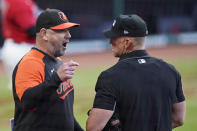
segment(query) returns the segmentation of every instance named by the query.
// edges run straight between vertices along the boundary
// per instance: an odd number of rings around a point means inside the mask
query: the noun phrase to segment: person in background
[[[1,54],[4,41],[4,39],[2,35],[2,27],[1,16],[2,18],[1,13],[1,0],[0,3],[0,62],[2,59],[2,55]]]
[[[74,74],[76,68],[79,64],[73,61],[65,62],[61,61],[60,56],[64,56],[66,51],[67,45],[71,37],[69,30],[70,28],[75,26],[79,26],[79,24],[69,22],[66,16],[62,11],[55,9],[48,9],[41,13],[38,18],[36,22],[36,44],[20,61],[16,66],[13,73],[13,77],[12,81],[13,85],[13,92],[15,104],[15,108],[14,121],[13,127],[14,131],[83,131],[83,130],[78,123],[75,118],[73,113],[74,93],[74,88],[71,80]]]
[[[4,42],[1,53],[1,58],[4,64],[4,66],[8,75],[10,83],[9,86],[11,89],[11,78],[13,70],[18,61],[24,56],[24,54],[28,52],[31,48],[31,47],[35,45],[36,32],[35,29],[35,23],[38,12],[35,4],[33,0],[1,0],[1,4],[2,28],[3,38],[5,39]]]
[[[106,70],[102,72],[98,78],[97,83],[95,88],[96,94],[94,101],[93,107],[87,120],[86,127],[87,131],[102,131],[114,113],[117,117],[115,122],[119,122],[119,130],[126,131],[172,131],[173,128],[183,125],[185,116],[186,108],[185,110],[186,104],[184,94],[182,89],[181,76],[174,66],[160,59],[150,56],[145,49],[145,42],[148,31],[145,21],[137,15],[133,14],[131,15],[121,15],[115,19],[111,29],[104,31],[104,35],[108,38],[110,38],[110,42],[114,56],[119,58],[118,63]]]

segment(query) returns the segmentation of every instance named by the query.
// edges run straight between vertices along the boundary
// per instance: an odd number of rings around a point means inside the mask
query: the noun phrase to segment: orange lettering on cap
[[[60,18],[60,19],[64,20],[68,20],[67,19],[66,15],[62,12],[58,12],[58,14]]]

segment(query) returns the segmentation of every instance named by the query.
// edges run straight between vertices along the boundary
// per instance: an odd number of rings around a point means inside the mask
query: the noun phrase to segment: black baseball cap
[[[106,29],[103,33],[105,37],[110,38],[124,36],[139,37],[143,37],[149,34],[148,33],[147,27],[145,22],[142,18],[135,14],[130,14],[132,15],[121,15],[117,17],[114,21],[112,26],[111,29],[107,30]]]
[[[79,24],[75,23],[73,23],[69,22],[66,16],[61,10],[55,9],[47,9],[41,13],[38,17],[36,23],[36,31],[37,33],[41,31],[39,30],[43,28],[57,30],[62,30],[67,29],[74,26],[79,26]]]

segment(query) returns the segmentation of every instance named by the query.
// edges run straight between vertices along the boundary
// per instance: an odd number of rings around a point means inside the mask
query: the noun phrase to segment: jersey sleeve
[[[28,59],[30,60],[25,60],[19,63],[18,68],[16,75],[15,82],[16,92],[20,100],[21,100],[22,97],[25,91],[29,88],[31,88],[37,85],[38,85],[44,81],[45,74],[44,71],[44,63],[40,62],[42,61],[37,61],[33,59]]]
[[[113,84],[110,79],[110,76],[106,74],[102,73],[99,77],[97,81],[95,89],[96,93],[96,95],[94,101],[93,108],[97,108],[109,110],[114,110],[116,101],[115,85],[114,87]]]
[[[175,100],[176,103],[181,102],[185,100],[185,98],[182,87],[181,77],[179,73],[177,72],[178,73],[177,77],[177,81],[176,94],[176,102]]]
[[[61,81],[56,72],[53,73],[50,80],[45,80],[45,67],[43,62],[34,60],[31,59],[30,59],[22,61],[18,66],[18,69],[16,73],[15,82],[15,86],[17,95],[23,106],[23,108],[28,110],[36,107],[42,100],[47,99],[49,95],[53,92],[57,90]]]
[[[176,79],[176,85],[174,86],[176,86],[172,91],[171,95],[172,101],[173,104],[181,102],[185,100],[185,98],[182,87],[181,75],[180,74],[173,65],[169,65],[173,71]]]

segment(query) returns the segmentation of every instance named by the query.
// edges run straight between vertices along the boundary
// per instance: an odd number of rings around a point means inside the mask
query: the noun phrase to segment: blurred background
[[[195,0],[153,0],[93,0],[87,0],[83,1],[75,0],[60,0],[56,1],[52,0],[37,0],[38,6],[43,9],[50,8],[58,8],[64,11],[70,19],[70,21],[75,21],[81,24],[80,30],[76,29],[73,33],[73,39],[103,39],[102,31],[107,28],[105,27],[110,27],[113,20],[117,15],[122,14],[130,14],[135,13],[141,16],[147,23],[149,31],[149,34],[166,34],[170,33],[175,34],[183,32],[192,32],[197,30],[197,1]]]
[[[84,42],[87,44],[92,42],[95,43],[99,42],[94,40],[102,40],[105,38],[102,34],[103,30],[110,27],[115,17],[121,14],[131,14],[135,13],[142,17],[146,22],[148,27],[149,35],[157,35],[157,42],[164,41],[159,44],[174,43],[183,43],[188,41],[195,44],[196,40],[195,38],[197,29],[197,1],[195,0],[149,0],[87,0],[83,1],[75,0],[60,0],[56,1],[52,0],[33,0],[39,8],[43,10],[47,8],[56,8],[61,10],[65,12],[70,21],[76,22],[81,24],[80,29],[74,27],[71,31],[72,35],[72,40],[81,41],[86,40],[90,40],[91,42]],[[150,41],[147,46],[152,46],[155,42]],[[3,39],[0,33],[0,42],[2,43]],[[192,37],[193,39],[189,39]]]
[[[196,123],[197,119],[197,102],[196,104],[197,96],[197,45],[197,0],[55,0],[35,0],[35,2],[41,11],[47,8],[56,8],[64,11],[70,21],[80,23],[80,28],[73,28],[71,31],[72,38],[70,44],[68,45],[67,56],[65,59],[73,59],[79,62],[81,66],[78,69],[73,80],[73,84],[75,85],[75,113],[77,118],[82,126],[85,127],[85,122],[87,118],[86,112],[91,108],[94,96],[94,87],[98,76],[101,72],[117,62],[117,59],[113,57],[110,51],[110,46],[108,43],[108,39],[103,38],[102,31],[111,27],[112,24],[115,17],[121,14],[137,14],[143,18],[146,22],[148,27],[149,35],[146,42],[146,47],[148,48],[148,52],[152,55],[163,59],[174,65],[181,72],[183,83],[183,87],[187,101],[187,113],[185,125],[174,130],[179,131],[196,131],[197,127]],[[9,118],[13,117],[14,109],[14,105],[11,90],[6,87],[8,79],[4,71],[3,63],[1,61],[0,72],[0,131],[9,131]],[[0,35],[0,47],[3,47],[3,37],[1,32]]]

